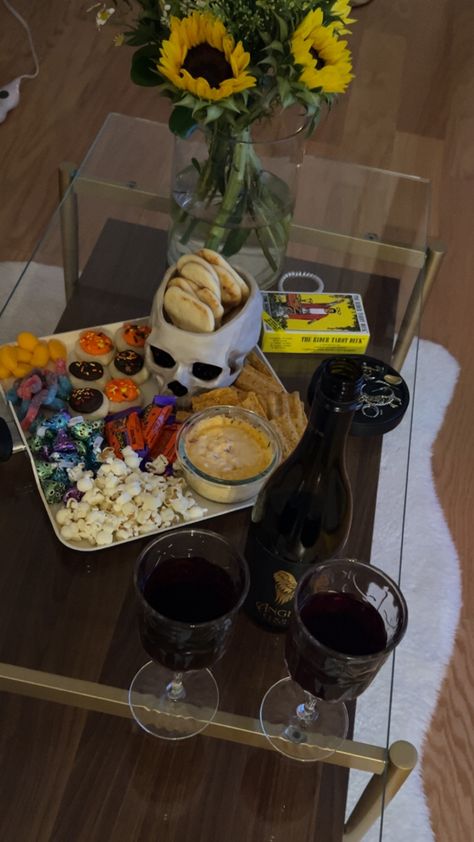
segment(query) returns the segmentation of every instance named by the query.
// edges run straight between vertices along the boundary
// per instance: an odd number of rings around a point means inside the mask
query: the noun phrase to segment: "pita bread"
[[[180,257],[176,264],[179,274],[186,279],[194,282],[199,286],[204,286],[211,290],[220,301],[221,299],[221,289],[218,277],[212,266],[196,254],[191,254]]]
[[[240,288],[243,302],[248,299],[250,292],[250,290],[247,284],[235,269],[218,253],[210,249],[202,248],[196,253],[201,256],[207,262],[213,266],[216,272],[219,267],[227,273],[231,275]]]
[[[215,327],[215,321],[214,316],[209,306],[195,297],[194,295],[187,292],[178,287],[168,287],[164,295],[163,304],[165,311],[174,325],[184,330],[201,333],[209,333],[213,331]]]
[[[213,313],[215,320],[215,326],[216,330],[220,326],[223,314],[224,314],[224,309],[220,301],[211,290],[205,287],[196,287],[195,294],[199,299],[209,306]]]

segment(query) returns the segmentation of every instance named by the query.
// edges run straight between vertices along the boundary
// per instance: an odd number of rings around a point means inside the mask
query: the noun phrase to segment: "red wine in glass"
[[[240,591],[236,589],[231,577],[225,570],[202,557],[193,556],[178,559],[174,558],[163,561],[154,568],[143,583],[143,599],[145,603],[140,613],[139,625],[142,645],[151,658],[171,670],[181,671],[203,669],[215,663],[223,654],[229,638],[230,625],[224,618],[233,608],[240,595]]]
[[[370,685],[389,655],[402,639],[407,625],[407,605],[398,587],[380,568],[352,559],[335,559],[312,566],[299,582],[295,594],[292,614],[286,640],[286,660],[290,676],[274,684],[265,695],[259,712],[262,730],[275,748],[286,756],[305,761],[327,759],[347,735],[348,717],[344,701],[355,699]]]
[[[138,616],[140,636],[144,648],[152,659],[139,670],[132,681],[129,692],[129,702],[133,717],[143,729],[163,739],[184,739],[202,731],[215,716],[219,698],[218,687],[209,667],[223,655],[231,638],[237,614],[248,592],[249,576],[247,565],[242,557],[222,535],[203,529],[182,528],[164,533],[146,546],[136,563],[134,580],[138,603]]]
[[[358,696],[372,680],[373,671],[368,669],[364,660],[358,669],[353,659],[385,652],[387,644],[387,635],[383,619],[375,607],[368,602],[349,593],[319,592],[309,596],[300,609],[300,618],[309,635],[322,645],[318,647],[305,645],[305,636],[296,623],[291,624],[286,640],[286,662],[292,678],[305,690],[323,700],[330,701],[343,697],[348,698],[347,687],[349,682],[351,695]],[[348,655],[347,659],[334,659],[334,653]]]

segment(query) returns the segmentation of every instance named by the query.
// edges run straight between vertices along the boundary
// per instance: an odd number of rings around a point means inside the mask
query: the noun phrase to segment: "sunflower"
[[[291,51],[296,64],[304,68],[298,80],[312,90],[318,89],[327,94],[343,93],[353,77],[350,52],[347,48],[347,42],[338,39],[334,33],[331,25],[326,27],[322,25],[323,13],[321,8],[308,13],[292,35],[291,42]]]
[[[329,26],[338,34],[350,34],[350,30],[346,28],[349,25],[356,22],[355,19],[350,18],[351,10],[350,3],[346,0],[335,0],[330,10],[330,14],[339,18],[340,20],[335,21]]]
[[[236,46],[234,40],[221,21],[206,13],[195,12],[183,19],[170,17],[170,37],[162,43],[157,70],[177,88],[188,92],[201,99],[217,101],[250,88],[256,84],[256,79],[246,71],[251,57],[244,49],[240,40]]]

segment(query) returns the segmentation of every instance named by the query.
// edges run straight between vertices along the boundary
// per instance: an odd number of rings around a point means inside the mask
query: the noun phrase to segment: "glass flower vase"
[[[168,261],[174,264],[182,254],[204,247],[218,251],[237,268],[242,268],[253,276],[261,288],[270,288],[280,274],[286,250],[296,194],[298,170],[303,159],[306,123],[303,117],[296,118],[283,112],[278,118],[265,119],[238,133],[215,126],[205,129],[197,128],[188,139],[176,138],[172,179],[172,216],[168,239]]]

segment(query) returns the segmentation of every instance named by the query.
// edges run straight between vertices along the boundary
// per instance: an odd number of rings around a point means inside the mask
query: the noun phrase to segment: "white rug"
[[[459,562],[434,486],[431,465],[431,451],[453,393],[458,374],[458,364],[443,347],[427,341],[421,341],[419,351],[401,585],[409,606],[409,626],[404,640],[397,651],[390,740],[405,739],[416,745],[421,757],[423,742],[434,710],[446,667],[451,657],[461,604],[461,582]],[[410,420],[409,411],[396,434],[388,434],[384,441],[372,557],[372,562],[398,579],[400,545],[396,538],[404,509],[403,485],[393,483],[394,465],[403,473]],[[50,325],[48,332],[52,332],[64,308],[64,287],[60,268],[31,263],[18,291],[0,322],[0,343],[12,340],[21,328],[44,333],[45,318]],[[423,789],[420,763],[385,812],[383,841],[394,842],[411,839],[415,842],[434,842]],[[386,745],[391,662],[387,663],[369,690],[358,701],[355,738],[370,743]],[[25,264],[4,262],[0,267],[0,310],[13,288]],[[348,815],[367,782],[368,775],[352,772],[350,776]],[[416,360],[412,350],[403,372],[410,383]],[[366,842],[376,842],[380,837],[380,823],[366,835]]]
[[[431,464],[432,449],[454,390],[459,370],[457,361],[440,345],[421,340],[419,350],[402,564],[401,587],[408,604],[409,620],[407,633],[396,654],[390,742],[404,738],[415,745],[420,755],[419,764],[384,813],[383,840],[389,842],[412,839],[416,842],[433,842],[434,838],[423,788],[421,759],[423,744],[453,649],[462,600],[459,560],[435,490]],[[399,436],[388,434],[384,440],[372,556],[372,562],[398,579],[399,559],[399,544],[394,538],[403,510],[404,501],[401,495],[394,497],[391,486],[394,464],[403,466],[403,451],[398,446]],[[358,701],[355,739],[385,746],[390,665],[388,662],[372,685]],[[351,773],[348,806],[348,815],[369,778],[362,773]],[[378,822],[365,837],[366,842],[376,842],[381,836]],[[403,369],[408,381],[415,362],[413,348]],[[410,420],[407,416],[402,422],[408,432]]]
[[[6,307],[0,322],[0,344],[13,341],[19,331],[27,329],[38,335],[46,335],[52,333],[62,314],[65,306],[65,297],[63,273],[60,267],[35,263],[13,262],[0,262],[0,313],[5,303]],[[11,302],[7,301],[24,269],[24,274]]]

